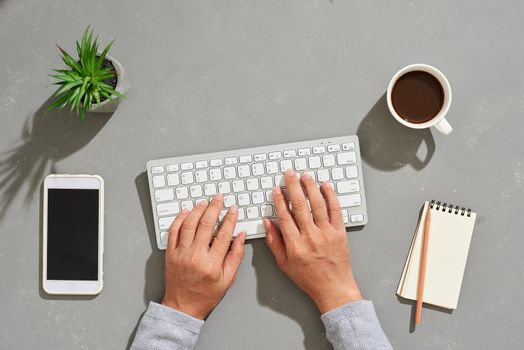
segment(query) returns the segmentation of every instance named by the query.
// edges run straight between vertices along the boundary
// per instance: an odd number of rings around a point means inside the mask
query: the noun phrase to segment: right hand
[[[265,219],[266,235],[266,241],[274,255],[278,266],[303,290],[310,296],[317,305],[322,314],[344,304],[362,299],[361,295],[352,272],[347,239],[345,229],[337,196],[329,184],[325,183],[321,185],[323,195],[316,183],[308,174],[304,173],[301,178],[311,206],[310,210],[302,187],[293,170],[289,170],[284,174],[289,198],[285,199],[279,186],[273,190],[273,199],[280,226],[280,230],[269,220]],[[292,211],[288,207],[287,200],[291,203]]]

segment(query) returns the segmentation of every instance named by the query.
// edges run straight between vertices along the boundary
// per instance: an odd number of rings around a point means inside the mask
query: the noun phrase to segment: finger
[[[296,221],[301,230],[305,229],[309,226],[314,224],[312,219],[311,212],[308,205],[301,185],[295,174],[295,170],[289,169],[285,173],[285,177],[287,192],[291,205],[292,209],[291,210],[293,213]]]
[[[338,198],[332,187],[327,182],[323,182],[321,186],[327,202],[329,215],[331,224],[337,228],[345,228],[344,223],[342,217],[341,209]]]
[[[244,256],[244,244],[246,236],[246,232],[240,232],[237,236],[233,242],[230,249],[225,258],[223,264],[223,272],[226,279],[231,284],[234,280],[238,271],[239,267]]]
[[[285,243],[283,239],[279,229],[268,219],[264,219],[264,223],[266,231],[266,242],[273,254],[277,263],[280,267],[284,266],[287,257]]]
[[[329,218],[324,198],[319,188],[313,178],[308,174],[304,173],[301,178],[305,188],[309,201],[313,215],[313,220],[317,225],[321,225],[329,222]]]
[[[219,217],[220,212],[223,207],[223,194],[218,194],[214,196],[205,212],[201,217],[195,237],[195,243],[204,248],[209,249],[209,244],[212,238],[213,233]]]
[[[216,256],[222,261],[223,261],[229,249],[233,235],[234,230],[237,222],[238,208],[234,205],[229,208],[229,209],[225,216],[223,221],[216,235],[211,247],[210,252]]]
[[[297,239],[300,233],[290,212],[285,199],[282,192],[281,188],[278,186],[273,189],[273,201],[275,206],[275,210],[279,221],[280,226],[280,230],[285,241],[290,242],[295,239]]]
[[[189,248],[193,243],[195,235],[200,219],[205,211],[208,205],[207,201],[198,204],[189,214],[182,224],[179,235],[178,247]]]
[[[167,245],[167,250],[170,251],[174,250],[177,247],[179,234],[182,224],[186,218],[188,216],[189,212],[187,209],[183,209],[176,217],[174,221],[172,223],[169,230],[169,233]]]

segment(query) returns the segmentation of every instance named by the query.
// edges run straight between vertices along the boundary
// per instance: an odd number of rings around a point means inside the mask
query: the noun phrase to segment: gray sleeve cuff
[[[189,331],[194,333],[199,334],[204,321],[195,318],[182,312],[172,308],[151,301],[148,306],[147,310],[144,316],[150,317],[159,320],[172,324],[185,329]]]
[[[341,321],[350,318],[360,318],[371,314],[374,315],[375,313],[372,301],[364,300],[353,302],[346,304],[322,314],[321,318],[326,328],[336,324]]]

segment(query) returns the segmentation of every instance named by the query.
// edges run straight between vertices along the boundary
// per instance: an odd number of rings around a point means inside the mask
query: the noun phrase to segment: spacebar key
[[[240,232],[245,231],[247,234],[247,236],[261,233],[265,233],[265,228],[263,222],[263,220],[254,220],[252,221],[238,222],[236,225],[234,232],[234,236],[237,236]]]
[[[361,195],[359,194],[350,194],[352,195],[338,196],[338,197],[340,204],[341,207],[350,207],[357,206],[361,205]]]

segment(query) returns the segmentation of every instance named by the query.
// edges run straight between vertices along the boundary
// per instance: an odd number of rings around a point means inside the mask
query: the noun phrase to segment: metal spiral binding
[[[470,217],[471,215],[471,210],[470,208],[466,209],[465,207],[460,208],[459,206],[454,205],[450,203],[442,203],[442,205],[440,201],[431,200],[429,204],[429,207],[436,210],[453,214]]]

